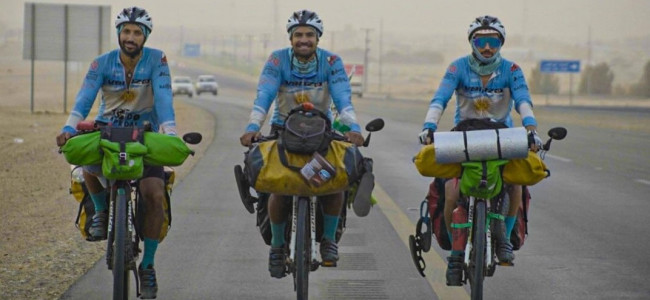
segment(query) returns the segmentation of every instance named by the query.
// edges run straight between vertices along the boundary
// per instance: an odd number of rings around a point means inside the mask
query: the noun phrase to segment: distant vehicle
[[[172,83],[172,92],[174,96],[181,94],[183,94],[187,95],[191,98],[193,96],[194,92],[194,88],[192,84],[191,78],[186,76],[177,76],[173,78]]]
[[[363,86],[361,82],[352,82],[350,83],[351,89],[351,94],[353,95],[357,94],[359,98],[362,98],[363,94]]]
[[[199,95],[203,92],[211,92],[215,97],[218,93],[218,84],[215,76],[211,75],[201,75],[197,77],[196,87],[196,91],[197,95]]]

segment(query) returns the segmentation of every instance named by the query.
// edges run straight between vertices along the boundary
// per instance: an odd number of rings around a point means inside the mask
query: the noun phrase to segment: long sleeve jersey
[[[309,76],[292,69],[291,48],[286,48],[273,52],[265,64],[257,88],[257,94],[246,131],[251,132],[259,131],[274,100],[276,100],[274,112],[270,123],[283,126],[286,118],[291,109],[307,101],[312,102],[316,108],[324,112],[331,118],[330,104],[333,102],[339,114],[340,121],[350,127],[352,131],[360,132],[360,127],[357,122],[355,112],[351,102],[351,89],[343,63],[340,57],[323,49],[317,48],[317,71]]]
[[[523,126],[537,125],[532,109],[532,103],[524,75],[520,67],[516,64],[503,58],[500,65],[495,71],[484,88],[480,76],[469,68],[469,57],[462,57],[453,62],[447,69],[443,79],[429,106],[424,125],[424,129],[431,129],[435,131],[440,118],[454,92],[456,93],[456,108],[454,122],[456,124],[463,120],[471,118],[488,118],[505,123],[509,128],[513,126],[510,114],[513,106],[521,116]]]
[[[171,85],[170,73],[165,54],[159,50],[145,47],[142,51],[142,55],[135,68],[131,82],[127,85],[125,70],[120,58],[120,50],[118,49],[108,52],[96,58],[91,64],[75,101],[75,105],[62,131],[75,133],[76,124],[87,117],[94,103],[99,90],[101,89],[101,101],[98,114],[95,120],[118,127],[135,126],[143,126],[145,122],[151,123],[152,130],[157,132],[160,128],[164,134],[176,135],[176,128]]]

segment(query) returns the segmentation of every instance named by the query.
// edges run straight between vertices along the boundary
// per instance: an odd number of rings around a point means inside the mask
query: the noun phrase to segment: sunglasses
[[[493,37],[478,37],[473,39],[473,44],[478,48],[485,48],[487,44],[489,44],[491,48],[499,48],[501,45],[501,41],[499,38]]]

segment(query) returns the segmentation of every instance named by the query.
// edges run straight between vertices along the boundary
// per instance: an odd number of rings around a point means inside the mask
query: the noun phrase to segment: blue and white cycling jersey
[[[176,135],[176,128],[172,97],[170,73],[165,54],[160,50],[143,47],[142,54],[135,68],[131,82],[127,85],[125,70],[120,58],[120,50],[116,49],[97,57],[91,64],[75,101],[75,105],[62,132],[76,133],[76,124],[87,117],[95,101],[98,92],[101,88],[101,101],[96,121],[103,122],[117,127],[134,126],[143,126],[145,122],[150,122],[153,131],[158,132],[160,128],[164,134]]]
[[[282,126],[290,110],[302,103],[307,102],[313,103],[316,108],[324,112],[331,118],[332,114],[330,108],[332,101],[339,113],[341,123],[350,127],[352,131],[360,132],[360,127],[357,122],[355,112],[351,102],[351,92],[348,78],[342,60],[338,56],[323,49],[317,48],[316,54],[317,58],[317,70],[311,74],[301,74],[296,70],[292,70],[291,48],[286,48],[273,52],[266,63],[260,77],[257,89],[257,94],[246,131],[251,132],[259,131],[272,103],[276,100],[275,109],[270,123]]]
[[[521,116],[523,126],[538,126],[532,110],[532,102],[522,70],[517,64],[502,58],[501,64],[494,72],[484,88],[479,74],[471,70],[469,64],[469,57],[465,56],[456,60],[448,67],[439,87],[430,103],[423,128],[436,130],[439,119],[447,105],[454,92],[456,93],[456,108],[454,122],[456,124],[463,120],[473,118],[490,118],[496,121],[503,122],[509,127],[513,126],[510,114],[513,106]]]

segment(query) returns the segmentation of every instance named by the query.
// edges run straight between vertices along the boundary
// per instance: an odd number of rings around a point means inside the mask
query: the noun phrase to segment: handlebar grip
[[[80,121],[76,126],[76,130],[80,131],[84,131],[93,130],[97,129],[97,124],[93,121]]]

